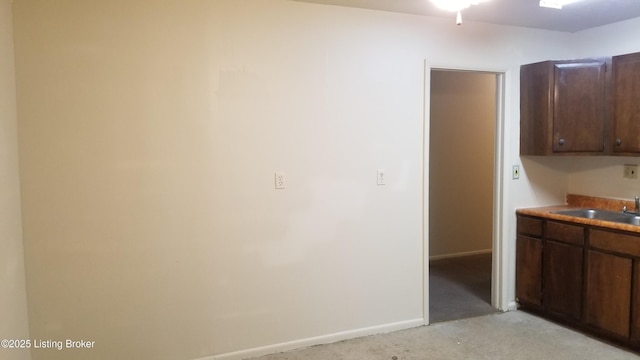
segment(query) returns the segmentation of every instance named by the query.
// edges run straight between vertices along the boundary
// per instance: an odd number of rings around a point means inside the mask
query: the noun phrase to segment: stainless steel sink
[[[553,213],[562,215],[578,217],[606,221],[635,225],[640,225],[640,216],[632,213],[618,212],[605,210],[593,209],[572,209],[568,210],[564,210],[554,211]]]

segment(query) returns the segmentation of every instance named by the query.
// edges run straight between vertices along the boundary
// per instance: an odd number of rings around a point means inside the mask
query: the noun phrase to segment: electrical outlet
[[[512,170],[512,179],[517,180],[515,179],[519,179],[520,173],[519,169],[519,165],[513,165]]]
[[[623,177],[629,179],[637,179],[637,165],[624,165],[624,168]]]
[[[377,172],[377,185],[386,185],[386,179],[385,170],[381,169],[378,169]]]
[[[280,172],[275,172],[275,189],[285,189],[286,187],[286,179],[284,173]]]

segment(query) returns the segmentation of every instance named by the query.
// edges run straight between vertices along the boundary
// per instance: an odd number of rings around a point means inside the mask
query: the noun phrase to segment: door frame
[[[430,109],[431,89],[431,70],[463,71],[487,73],[496,74],[496,114],[494,136],[494,173],[493,196],[492,255],[491,305],[501,311],[513,310],[508,300],[509,263],[508,250],[504,236],[506,232],[505,228],[504,201],[504,179],[505,173],[504,135],[507,92],[506,88],[507,80],[510,76],[510,71],[506,69],[486,68],[471,68],[446,66],[438,66],[425,61],[424,84],[423,146],[423,197],[422,201],[423,213],[423,227],[422,231],[423,245],[423,316],[425,325],[430,324],[429,315],[429,161]]]

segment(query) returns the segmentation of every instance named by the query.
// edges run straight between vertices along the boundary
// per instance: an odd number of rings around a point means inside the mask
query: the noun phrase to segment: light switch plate
[[[377,172],[377,185],[381,186],[382,185],[386,185],[386,177],[385,170],[383,169],[378,169]]]

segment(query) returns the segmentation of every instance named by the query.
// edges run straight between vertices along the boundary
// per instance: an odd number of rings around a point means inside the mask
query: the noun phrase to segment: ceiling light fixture
[[[467,8],[472,5],[476,5],[483,2],[490,1],[488,0],[430,0],[434,5],[441,9],[448,11],[457,12],[456,20],[456,24],[459,25],[462,23],[461,12],[462,10]]]
[[[576,2],[580,1],[578,0],[540,0],[539,2],[539,6],[542,7],[557,9],[562,9],[564,5],[570,4]]]
[[[556,0],[540,0],[539,5],[541,7],[551,8],[556,9],[562,9],[563,4],[562,1]]]

